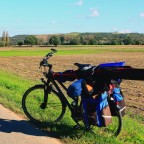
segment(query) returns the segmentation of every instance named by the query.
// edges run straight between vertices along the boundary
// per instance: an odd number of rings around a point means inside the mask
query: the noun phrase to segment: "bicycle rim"
[[[122,116],[120,111],[116,111],[116,116],[112,116],[112,121],[107,127],[103,127],[91,126],[92,131],[96,134],[100,134],[101,136],[101,134],[107,136],[118,136],[119,135],[122,128]]]
[[[42,109],[41,106],[44,100],[44,85],[38,85],[40,86],[35,86],[27,90],[24,95],[22,101],[22,105],[24,112],[28,118],[34,122],[39,123],[48,124],[52,123],[56,123],[61,120],[65,112],[65,107],[62,100],[61,99],[56,91],[52,91],[49,95],[48,93],[48,101],[46,107],[47,108]]]

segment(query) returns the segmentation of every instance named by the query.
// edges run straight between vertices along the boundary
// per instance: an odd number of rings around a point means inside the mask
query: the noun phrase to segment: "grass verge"
[[[14,112],[22,113],[21,104],[21,102],[22,96],[25,90],[33,84],[35,83],[33,82],[32,82],[25,80],[21,78],[16,75],[9,73],[8,73],[4,71],[0,71],[0,103],[1,103],[12,110],[16,111]]]
[[[51,127],[45,127],[45,130],[50,131],[51,131],[62,138],[61,139],[65,142],[63,143],[74,144],[111,144],[115,143],[120,144],[126,143],[124,144],[143,144],[144,142],[144,136],[143,138],[144,131],[143,118],[144,117],[140,116],[142,118],[138,120],[137,116],[135,116],[131,117],[131,114],[127,114],[123,119],[123,127],[122,131],[118,137],[117,138],[106,135],[95,134],[89,133],[81,134],[80,131],[76,131],[72,129],[75,123],[73,121],[70,116],[70,111],[69,113],[68,108],[64,117],[61,122]],[[4,71],[0,71],[0,103],[14,111],[18,113],[23,114],[23,112],[21,106],[21,101],[23,93],[30,87],[34,85],[35,83],[36,82],[25,80],[18,76]]]

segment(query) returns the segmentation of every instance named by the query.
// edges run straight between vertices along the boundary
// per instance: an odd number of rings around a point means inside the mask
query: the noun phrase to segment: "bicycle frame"
[[[46,77],[47,77],[47,81],[42,80],[42,81],[46,87],[45,91],[44,102],[47,102],[47,97],[46,97],[50,92],[52,89],[56,90],[59,94],[61,98],[65,104],[70,109],[71,113],[74,113],[75,112],[73,108],[67,99],[65,95],[62,91],[60,87],[59,88],[58,84],[61,85],[62,88],[66,91],[67,91],[67,89],[65,85],[61,82],[53,79],[51,76],[51,72],[49,70],[49,72]],[[52,85],[55,87],[54,89],[52,86]]]
[[[57,85],[60,84],[62,88],[66,91],[67,91],[67,89],[65,85],[63,83],[53,79],[51,76],[47,75],[47,79],[48,77],[47,81],[44,81],[44,79],[42,79],[42,83],[43,82],[45,86],[44,99],[44,103],[42,103],[41,108],[45,108],[48,100],[48,94],[53,90],[57,91],[58,92],[60,97],[64,103],[66,107],[67,105],[68,107],[71,112],[71,116],[72,118],[78,126],[80,126],[78,122],[73,116],[76,112],[75,110],[71,105],[67,99],[65,95],[62,91],[60,87]],[[52,85],[55,87],[54,89],[52,86]]]

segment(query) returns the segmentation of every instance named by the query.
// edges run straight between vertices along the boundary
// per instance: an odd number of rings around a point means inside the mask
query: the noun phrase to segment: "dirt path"
[[[25,120],[21,118],[17,115],[9,110],[5,108],[0,104],[0,144],[62,144],[62,142],[60,140],[50,136],[49,135],[48,133],[45,133],[36,128]]]

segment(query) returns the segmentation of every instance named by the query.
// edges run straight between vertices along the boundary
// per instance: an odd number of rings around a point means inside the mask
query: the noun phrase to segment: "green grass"
[[[55,54],[58,55],[63,55],[84,54],[96,54],[100,53],[115,52],[144,52],[144,46],[84,46],[78,45],[80,46],[64,46],[54,47],[59,51]],[[33,47],[27,48],[28,47],[24,48],[12,48],[4,50],[4,47],[2,51],[0,48],[0,56],[43,56],[50,52],[50,47],[43,48],[41,47]]]
[[[80,136],[81,132],[73,130],[72,128],[75,124],[71,118],[69,113],[68,108],[64,117],[61,122],[55,125],[53,125],[50,129],[49,127],[45,128],[45,130],[50,131],[59,136],[60,136],[64,143],[71,144],[115,144],[113,143],[122,144],[143,144],[144,142],[144,138],[143,136],[144,132],[143,117],[141,116],[135,116],[131,117],[131,114],[127,114],[123,119],[123,127],[122,131],[118,137],[117,138],[108,136],[109,135],[102,135],[98,134],[94,135],[91,133],[86,133]],[[26,80],[14,74],[9,73],[4,71],[0,71],[0,103],[18,113],[24,114],[23,113],[21,106],[21,101],[23,93],[30,87],[34,85],[37,82]],[[141,119],[138,118],[141,117]]]
[[[25,90],[33,84],[35,82],[32,82],[22,79],[16,75],[9,73],[8,73],[4,71],[0,71],[0,103],[4,104],[7,107],[13,110],[21,113],[22,112],[21,109],[21,102],[22,96]]]

